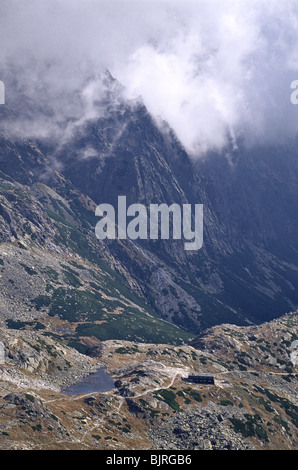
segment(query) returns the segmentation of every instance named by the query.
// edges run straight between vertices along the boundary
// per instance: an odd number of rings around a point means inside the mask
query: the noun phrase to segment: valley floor
[[[0,366],[0,449],[101,449],[120,450],[163,449],[241,449],[297,449],[298,439],[297,366],[291,362],[291,341],[297,334],[297,312],[257,327],[238,327],[231,325],[223,325],[209,329],[191,345],[178,346],[149,344],[114,340],[99,342],[93,357],[86,356],[57,340],[36,331],[0,328],[0,338],[5,347],[5,360]],[[73,396],[64,395],[60,390],[104,366],[114,379],[115,387],[106,392],[95,392]],[[215,385],[198,385],[183,381],[192,372],[214,374]]]

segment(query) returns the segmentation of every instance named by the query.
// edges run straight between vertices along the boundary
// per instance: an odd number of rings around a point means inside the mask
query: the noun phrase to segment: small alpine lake
[[[86,394],[96,392],[105,392],[110,390],[114,388],[114,381],[109,373],[105,371],[102,367],[95,372],[90,374],[79,381],[73,384],[62,391],[63,394],[70,395],[75,395]]]

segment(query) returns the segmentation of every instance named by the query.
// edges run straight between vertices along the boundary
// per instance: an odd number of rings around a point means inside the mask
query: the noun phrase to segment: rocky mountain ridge
[[[117,107],[109,104],[111,77],[107,77],[106,113],[100,118],[86,122],[68,139],[59,143],[54,140],[10,139],[3,135],[0,144],[1,205],[0,209],[1,241],[30,249],[41,248],[46,254],[57,253],[73,256],[83,264],[85,259],[97,266],[106,263],[106,269],[113,268],[122,278],[122,283],[131,290],[160,318],[189,333],[197,334],[206,327],[225,322],[242,325],[267,321],[297,307],[298,301],[295,287],[297,283],[296,216],[295,196],[297,189],[297,168],[296,147],[247,149],[239,143],[238,149],[229,148],[221,155],[211,155],[203,161],[192,162],[170,129],[160,129],[142,104],[132,104],[119,99]],[[204,242],[201,251],[186,253],[182,240],[108,240],[101,242],[95,238],[94,229],[96,224],[95,207],[102,202],[115,205],[119,195],[127,196],[127,203],[190,204],[204,204]],[[4,107],[0,111],[2,119],[7,119],[8,110]],[[112,80],[112,93],[119,93]],[[275,208],[272,201],[279,201]]]

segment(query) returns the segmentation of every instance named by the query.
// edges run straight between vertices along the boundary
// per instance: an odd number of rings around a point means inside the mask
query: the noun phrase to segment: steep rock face
[[[238,150],[227,149],[227,155],[211,155],[204,161],[192,162],[169,129],[161,131],[142,105],[134,105],[120,100],[117,106],[107,106],[108,111],[99,119],[86,122],[64,141],[12,142],[3,138],[1,142],[0,167],[3,180],[0,211],[1,241],[22,243],[24,237],[55,252],[67,251],[88,259],[97,251],[124,278],[126,283],[162,318],[188,331],[196,333],[209,326],[225,322],[241,324],[257,323],[271,319],[295,308],[298,302],[295,286],[297,282],[297,229],[295,199],[297,191],[297,152],[294,147],[248,150],[240,146]],[[129,240],[100,242],[95,238],[94,229],[97,220],[94,216],[95,207],[100,203],[111,203],[116,208],[118,195],[127,196],[127,203],[158,204],[204,204],[204,241],[202,249],[196,252],[185,252],[183,240]]]
[[[191,335],[180,330],[176,327],[159,319],[156,311],[151,308],[144,298],[141,289],[131,276],[123,263],[113,256],[108,246],[96,239],[94,232],[95,223],[94,210],[95,206],[91,199],[78,192],[58,172],[56,190],[42,183],[32,183],[30,186],[18,183],[11,178],[2,179],[0,183],[0,203],[2,208],[0,258],[0,282],[1,288],[0,299],[1,311],[0,322],[20,322],[15,327],[23,327],[28,322],[39,321],[55,323],[57,319],[62,322],[61,329],[68,333],[69,339],[93,335],[101,339],[116,338],[130,338],[153,341],[168,340],[179,341],[188,340]],[[86,331],[82,324],[86,322]]]
[[[272,318],[295,307],[298,301],[295,286],[297,279],[297,228],[295,195],[297,191],[297,150],[291,145],[286,148],[258,148],[249,150],[239,144],[238,150],[227,149],[227,154],[210,156],[202,161],[192,162],[171,133],[161,133],[143,106],[133,108],[124,105],[119,110],[113,110],[108,119],[101,119],[81,130],[78,138],[59,153],[59,161],[64,163],[61,170],[82,192],[87,194],[98,204],[104,202],[111,203],[116,209],[118,195],[126,195],[128,204],[137,202],[147,205],[151,203],[204,204],[204,247],[197,252],[186,253],[181,242],[171,240],[143,241],[135,242],[142,250],[142,255],[135,256],[124,242],[125,250],[116,243],[112,248],[117,258],[122,260],[138,283],[142,284],[146,296],[165,318],[190,328],[200,328],[226,320],[237,323],[256,322]],[[83,159],[82,155],[90,144],[94,151],[92,155]],[[179,307],[173,289],[179,298]]]

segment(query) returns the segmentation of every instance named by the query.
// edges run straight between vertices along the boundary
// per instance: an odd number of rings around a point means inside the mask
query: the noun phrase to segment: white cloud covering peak
[[[173,129],[186,150],[195,157],[211,150],[222,150],[230,139],[245,138],[247,142],[265,142],[290,138],[297,132],[298,109],[290,103],[290,83],[298,77],[298,8],[294,0],[172,0],[27,0],[0,0],[1,8],[0,31],[0,79],[9,81],[8,97],[14,102],[24,100],[19,106],[22,117],[22,128],[32,134],[55,132],[66,118],[79,123],[101,114],[97,102],[100,92],[100,83],[97,78],[105,68],[125,87],[125,96],[130,99],[142,99],[149,111],[158,121],[165,120]],[[35,112],[30,114],[31,104]]]

